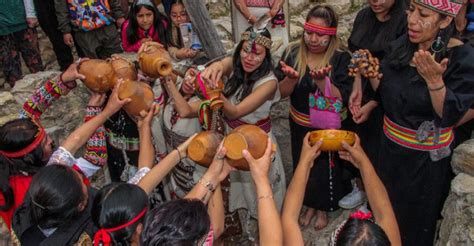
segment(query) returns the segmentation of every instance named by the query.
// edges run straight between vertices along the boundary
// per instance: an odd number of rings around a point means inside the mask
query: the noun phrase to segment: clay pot
[[[117,79],[136,81],[137,79],[137,72],[134,65],[126,59],[116,55],[114,55],[109,59],[107,60],[112,66],[114,70],[116,78]]]
[[[195,84],[195,92],[196,90],[198,92],[200,97],[212,100],[210,106],[212,111],[222,108],[223,104],[223,101],[219,99],[221,93],[224,88],[224,84],[221,79],[218,82],[217,87],[213,88],[208,85],[201,79],[200,80],[200,75],[199,73],[196,77]]]
[[[152,88],[144,82],[139,82],[127,80],[120,86],[119,90],[118,95],[121,100],[128,98],[132,98],[131,102],[130,102],[123,106],[123,109],[129,114],[133,116],[140,116],[140,112],[145,111],[143,112],[148,112],[152,105],[154,100],[154,94]]]
[[[195,162],[205,167],[209,167],[216,153],[217,153],[218,147],[223,137],[222,135],[216,132],[212,131],[203,131],[198,134],[190,143],[187,150],[188,152],[188,157]]]
[[[78,67],[78,72],[86,77],[83,83],[91,90],[95,92],[102,93],[106,92],[113,88],[115,84],[115,75],[114,70],[112,66],[109,62],[103,60],[95,59],[86,60],[81,62]]]
[[[342,141],[344,141],[350,145],[352,145],[355,143],[356,135],[354,132],[342,130],[317,130],[311,132],[309,139],[311,145],[313,145],[322,138],[323,142],[320,149],[323,151],[337,151],[344,150],[342,146]]]
[[[166,50],[162,48],[156,46],[152,46],[145,49],[144,51],[140,52],[138,57],[141,70],[148,76],[152,78],[157,78],[162,76],[166,76],[172,73],[173,70],[170,57]]]
[[[236,168],[236,169],[248,171],[249,170],[249,166],[247,162],[242,155],[242,150],[247,149],[250,153],[255,159],[262,157],[265,152],[268,137],[267,133],[257,126],[253,125],[243,125],[236,128],[225,137],[223,144],[227,151],[226,155],[228,159],[230,165]]]

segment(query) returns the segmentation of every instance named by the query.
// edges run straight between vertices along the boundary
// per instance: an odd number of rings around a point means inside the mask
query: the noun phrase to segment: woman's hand
[[[153,49],[154,48],[164,49],[164,46],[161,44],[157,42],[153,41],[148,41],[146,42],[142,43],[139,49],[138,53],[145,52],[147,52]]]
[[[354,116],[360,113],[362,101],[362,94],[363,96],[362,88],[358,87],[359,86],[354,86],[354,87],[349,98],[349,103],[348,101],[349,107],[349,109],[352,115]],[[359,73],[355,76],[358,76],[360,80],[360,75]]]
[[[131,99],[129,98],[122,100],[118,97],[118,92],[120,88],[120,87],[123,83],[123,80],[119,79],[117,83],[114,87],[110,96],[109,97],[107,104],[103,111],[104,112],[105,112],[110,116],[114,114],[123,107],[123,105],[127,104],[127,103],[131,102]]]
[[[99,107],[103,105],[104,105],[105,101],[106,101],[107,97],[105,93],[99,93],[91,91],[91,96],[87,105],[87,106],[94,107]]]
[[[360,124],[363,123],[368,120],[373,109],[377,107],[378,103],[374,101],[370,101],[360,108],[360,110],[355,114],[353,114],[353,119],[356,124]]]
[[[356,138],[355,145],[351,146],[345,142],[342,143],[342,145],[345,150],[346,151],[340,151],[338,152],[341,159],[351,162],[356,168],[360,169],[361,165],[364,163],[370,162],[370,161],[360,144],[360,139],[356,134]]]
[[[181,58],[194,58],[198,53],[198,51],[193,49],[186,48],[182,48],[177,51],[177,56]]]
[[[329,65],[325,67],[317,70],[311,70],[310,72],[310,76],[315,80],[322,80],[327,76],[328,76],[332,69],[332,67],[333,66]]]
[[[300,76],[298,72],[293,68],[287,65],[285,62],[281,61],[280,62],[282,72],[290,79],[293,80],[298,80]]]
[[[311,134],[309,131],[305,136],[303,140],[301,153],[300,156],[300,163],[304,163],[309,165],[309,168],[312,168],[314,161],[320,154],[321,153],[320,148],[323,142],[322,138],[312,146],[310,145],[309,138]]]
[[[423,78],[427,84],[429,88],[433,89],[441,86],[444,84],[443,79],[443,73],[447,70],[447,66],[449,61],[447,58],[443,59],[440,63],[436,62],[430,52],[422,50],[420,50],[414,53],[413,62],[414,63],[418,72]]]
[[[80,64],[81,60],[82,61],[90,60],[87,58],[82,58],[77,61],[73,63],[60,75],[60,79],[67,87],[71,89],[76,87],[77,85],[76,80],[78,79],[82,80],[86,79],[86,77],[78,72],[78,68]]]
[[[229,175],[230,171],[235,170],[235,169],[228,164],[227,161],[225,157],[226,153],[226,150],[224,146],[222,141],[219,146],[215,156],[207,171],[204,175],[204,179],[211,181],[211,182],[214,181],[213,184],[215,188],[218,182],[219,183],[222,181]]]
[[[197,134],[197,132],[190,137],[183,143],[177,147],[177,149],[180,154],[181,158],[183,158],[187,157],[187,149],[189,145],[194,138]]]
[[[143,116],[137,117],[136,121],[137,123],[137,127],[140,129],[145,126],[151,126],[151,124],[153,117],[157,115],[159,113],[160,107],[158,104],[155,103],[154,102],[148,112],[146,112]]]
[[[248,150],[243,150],[242,154],[245,159],[249,164],[251,174],[253,179],[255,183],[266,182],[268,182],[268,173],[270,169],[272,162],[272,143],[271,138],[268,138],[266,148],[264,154],[261,158],[257,159],[253,159],[255,158],[250,154]]]
[[[207,82],[211,83],[211,85],[217,85],[219,80],[221,80],[223,73],[224,68],[222,62],[220,61],[213,63],[207,67],[206,68],[201,74],[201,78]]]

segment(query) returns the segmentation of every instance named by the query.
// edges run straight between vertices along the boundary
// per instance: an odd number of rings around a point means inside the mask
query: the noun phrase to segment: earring
[[[441,38],[442,37],[438,35],[438,36],[431,46],[431,51],[432,49],[433,53],[438,53],[442,51],[445,47],[445,45]]]

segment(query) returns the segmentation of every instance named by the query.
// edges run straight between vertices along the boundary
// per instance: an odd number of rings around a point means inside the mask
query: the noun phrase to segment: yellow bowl
[[[342,142],[344,141],[350,145],[352,145],[355,143],[356,135],[353,131],[337,130],[317,130],[311,132],[309,139],[311,145],[313,145],[322,138],[323,142],[320,149],[323,151],[335,151],[344,150],[342,146]]]

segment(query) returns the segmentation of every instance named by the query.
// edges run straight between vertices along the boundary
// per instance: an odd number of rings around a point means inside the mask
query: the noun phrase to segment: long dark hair
[[[166,13],[170,20],[170,24],[168,26],[167,34],[167,38],[169,42],[169,45],[180,49],[184,47],[183,41],[181,37],[181,34],[180,27],[173,24],[171,20],[171,10],[173,5],[176,4],[180,4],[184,6],[184,3],[180,0],[171,0],[169,4],[170,4],[170,8],[166,11]],[[173,40],[173,32],[174,30],[177,34],[177,40]]]
[[[340,232],[337,237],[336,246],[351,246],[355,245],[360,246],[387,246],[391,245],[391,244],[386,234],[382,228],[373,222],[369,220],[365,220],[349,218],[349,219],[345,224]]]
[[[46,164],[43,160],[43,149],[40,144],[36,149],[22,157],[16,158],[8,158],[0,155],[0,190],[3,195],[5,201],[4,205],[0,206],[0,211],[5,211],[11,208],[14,203],[14,193],[9,183],[9,177],[13,175],[22,174],[31,175],[35,173]],[[33,142],[37,133],[39,132],[39,127],[29,119],[17,119],[8,122],[0,127],[0,150],[10,152],[14,152],[23,149]]]
[[[356,19],[362,23],[356,27],[358,28],[353,30],[349,39],[349,45],[352,51],[356,48],[368,48],[373,54],[378,55],[381,59],[389,43],[395,40],[406,31],[406,16],[404,12],[407,7],[405,1],[401,0],[395,0],[393,5],[389,11],[390,19],[381,25],[376,16],[370,7],[370,6],[360,11]],[[370,46],[368,47],[358,47],[361,43]],[[373,30],[379,30],[376,34]],[[356,47],[352,47],[354,44]]]
[[[112,183],[102,188],[94,199],[91,213],[94,224],[99,228],[112,228],[123,225],[130,221],[142,212],[148,205],[148,196],[139,186],[125,183]],[[113,241],[113,245],[129,245],[138,225],[143,222],[144,216],[133,224],[123,229],[109,233]]]
[[[399,69],[409,64],[412,59],[414,54],[418,49],[418,45],[410,42],[407,34],[405,34],[390,45],[386,58],[388,61],[390,66],[396,69]],[[448,27],[439,30],[439,36],[444,45],[444,49],[442,51],[435,54],[435,60],[439,62],[446,57],[448,51],[447,46],[451,37],[455,34],[455,25],[453,20]],[[446,15],[440,14],[440,21],[448,17]]]
[[[80,213],[79,206],[86,198],[83,189],[83,185],[78,173],[71,168],[65,165],[53,164],[42,168],[33,178],[28,192],[29,198],[25,199],[26,206],[31,208],[30,212],[33,219],[34,223],[44,229],[57,227],[70,223]]]
[[[270,50],[267,48],[265,48],[266,54],[264,59],[261,65],[254,71],[246,76],[241,60],[240,54],[243,46],[244,40],[241,40],[234,52],[233,57],[233,61],[234,67],[232,75],[229,79],[225,85],[224,92],[225,97],[233,96],[242,85],[242,91],[237,99],[241,101],[251,93],[255,82],[263,77],[273,70],[273,65]],[[271,35],[267,29],[259,34],[271,39]],[[252,26],[246,30],[248,31],[251,30]]]
[[[168,38],[166,29],[162,21],[169,23],[167,17],[161,14],[156,8],[156,7],[144,4],[136,4],[135,0],[130,9],[128,17],[129,22],[128,26],[126,30],[126,36],[128,41],[132,44],[134,44],[140,40],[138,33],[139,25],[136,16],[141,9],[141,8],[145,8],[153,12],[154,18],[153,25],[157,33],[158,31],[158,36],[160,40],[160,43],[167,47],[168,43]]]
[[[205,205],[199,200],[178,199],[163,204],[149,212],[145,221],[144,229],[141,235],[141,245],[146,246],[175,246],[184,245],[182,246],[196,245],[199,240],[206,236],[210,228],[210,219]]]

